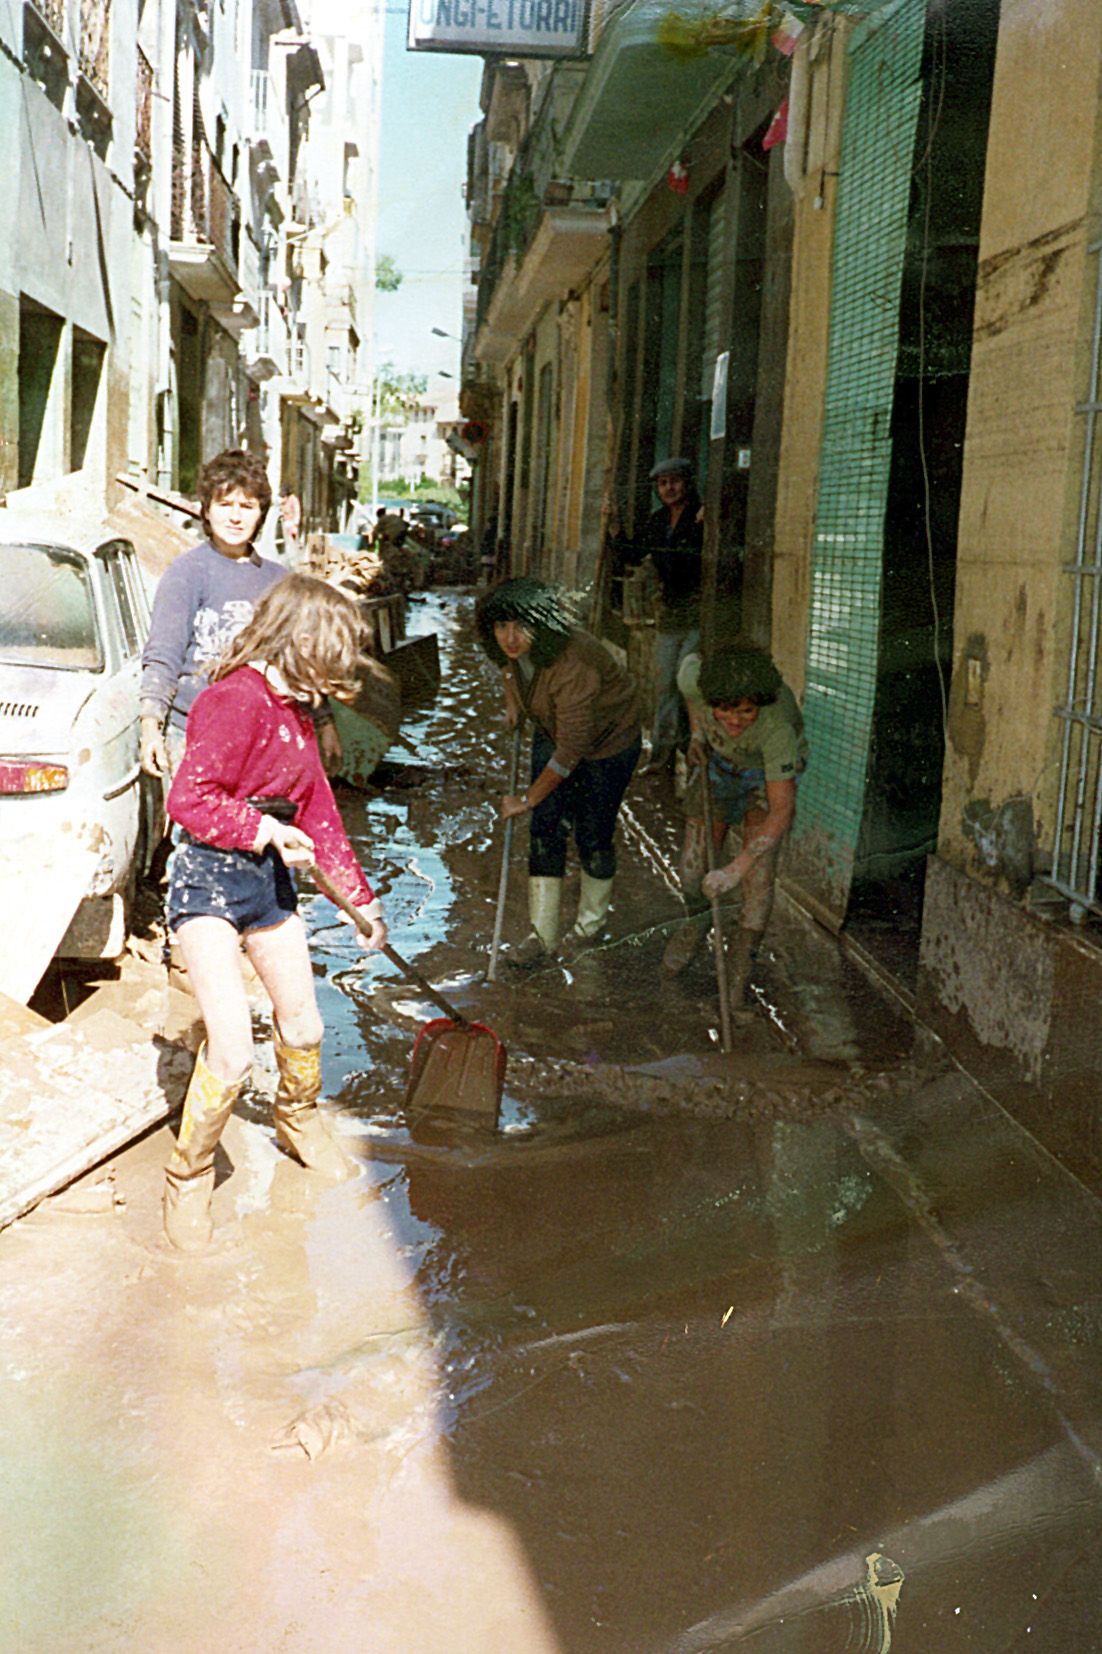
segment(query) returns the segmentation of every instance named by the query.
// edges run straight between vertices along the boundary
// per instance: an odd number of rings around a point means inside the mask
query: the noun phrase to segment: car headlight
[[[67,789],[69,782],[69,769],[63,764],[40,761],[0,761],[0,795],[20,795],[58,792]]]

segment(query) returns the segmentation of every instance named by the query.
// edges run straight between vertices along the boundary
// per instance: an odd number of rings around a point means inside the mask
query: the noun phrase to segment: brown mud
[[[499,1132],[458,1119],[413,1142],[401,1106],[416,1028],[435,1011],[384,960],[366,959],[320,897],[305,900],[327,1033],[324,1075],[343,1141],[364,1159],[362,1177],[327,1188],[279,1154],[270,1129],[271,1049],[261,1033],[256,1084],[226,1130],[214,1203],[218,1244],[208,1258],[173,1257],[159,1238],[159,1178],[171,1136],[161,1129],[0,1236],[0,1467],[6,1494],[0,1649],[375,1650],[406,1654],[751,1648],[793,1654],[1085,1649],[1098,1645],[1099,1496],[1099,1206],[920,1037],[819,931],[780,908],[755,980],[756,1012],[721,1055],[708,958],[671,983],[657,965],[677,904],[671,881],[679,821],[663,782],[633,784],[609,940],[574,964],[486,984],[507,747],[490,673],[471,648],[469,598],[432,595],[413,620],[440,630],[441,696],[404,730],[417,753],[370,796],[342,794],[344,816],[387,906],[394,944],[464,1011],[494,1026],[511,1053]],[[505,938],[523,933],[525,833],[518,831]]]

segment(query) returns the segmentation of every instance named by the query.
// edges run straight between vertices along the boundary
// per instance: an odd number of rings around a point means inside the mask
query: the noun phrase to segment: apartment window
[[[71,353],[69,470],[79,470],[84,464],[98,397],[106,349],[105,344],[79,329],[74,327]]]
[[[59,352],[63,326],[63,319],[24,295],[20,300],[18,380],[19,447],[18,458],[18,487],[26,487],[35,480],[37,474],[58,474],[61,464],[44,467],[52,456],[41,452],[47,433],[47,415]]]

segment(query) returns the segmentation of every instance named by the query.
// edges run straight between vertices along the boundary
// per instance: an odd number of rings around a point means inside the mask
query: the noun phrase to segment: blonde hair
[[[254,660],[262,660],[279,670],[294,695],[309,699],[317,692],[350,703],[356,699],[364,666],[365,622],[355,602],[322,580],[302,574],[290,574],[264,592],[249,621],[208,675],[213,682]],[[310,639],[309,651],[302,650],[297,640],[304,635]]]

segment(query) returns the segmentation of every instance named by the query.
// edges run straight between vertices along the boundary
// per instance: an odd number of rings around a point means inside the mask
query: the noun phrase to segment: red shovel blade
[[[411,1070],[406,1093],[406,1107],[411,1127],[430,1114],[461,1112],[496,1127],[504,1083],[507,1055],[504,1045],[491,1027],[475,1022],[459,1024],[445,1017],[428,1021],[419,1031],[411,1056]]]

